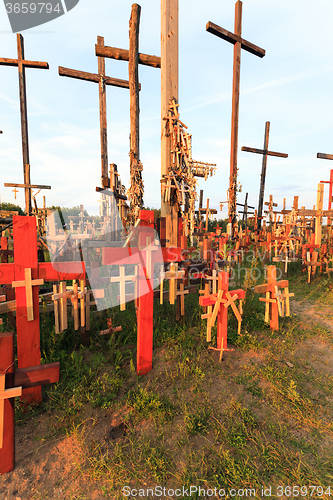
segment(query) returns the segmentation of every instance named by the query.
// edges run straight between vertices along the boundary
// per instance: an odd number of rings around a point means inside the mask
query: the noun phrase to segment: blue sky
[[[328,180],[333,163],[315,158],[318,152],[333,153],[333,106],[331,95],[333,84],[333,4],[328,0],[250,0],[243,0],[243,38],[267,50],[263,60],[242,50],[238,164],[240,181],[243,187],[238,199],[242,204],[245,192],[249,192],[249,204],[257,206],[262,156],[239,151],[242,146],[263,148],[265,121],[271,121],[269,149],[290,154],[288,159],[268,158],[265,202],[271,193],[281,209],[284,196],[291,207],[293,195],[299,195],[299,205],[311,208],[316,202],[316,191],[319,180]],[[94,49],[97,35],[105,37],[105,44],[128,49],[128,25],[132,1],[80,0],[79,4],[69,13],[49,23],[23,32],[26,59],[49,62],[50,70],[26,69],[31,171],[31,182],[52,185],[52,191],[45,191],[48,205],[72,206],[83,202],[90,212],[97,212],[97,195],[94,187],[100,185],[100,161],[98,91],[97,84],[58,77],[58,66],[93,72],[97,72],[97,60]],[[205,31],[206,22],[211,21],[230,31],[234,29],[234,0],[179,0],[180,7],[179,52],[179,96],[181,119],[193,135],[193,158],[217,164],[217,174],[205,182],[200,179],[199,186],[215,208],[226,199],[229,175],[230,135],[233,46]],[[140,67],[141,157],[144,169],[145,205],[160,207],[160,69]],[[10,188],[3,188],[3,182],[23,182],[17,68],[0,66],[0,128],[1,200],[14,202],[14,195]],[[109,163],[116,163],[124,184],[128,187],[129,173],[129,94],[127,90],[107,87]],[[156,0],[141,0],[140,52],[160,55],[160,2]],[[0,6],[1,57],[17,58],[16,35],[11,33],[4,5]],[[106,60],[107,76],[128,79],[128,62]],[[226,218],[227,207],[217,217]],[[16,200],[23,206],[23,192]],[[326,209],[328,189],[326,185],[324,204]],[[42,193],[37,196],[38,205],[42,204]]]

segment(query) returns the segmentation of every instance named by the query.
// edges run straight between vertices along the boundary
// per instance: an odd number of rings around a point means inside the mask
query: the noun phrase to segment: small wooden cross
[[[176,282],[177,279],[183,279],[184,277],[185,271],[186,270],[182,269],[178,272],[178,264],[174,263],[170,263],[170,267],[169,271],[165,272],[164,275],[164,279],[168,279],[169,281],[169,300],[170,304],[174,304],[176,299],[176,293],[177,289]]]
[[[3,446],[4,423],[4,400],[7,399],[21,396],[22,394],[22,387],[18,387],[5,390],[5,382],[6,374],[4,373],[0,375],[0,450]]]
[[[122,331],[122,327],[121,326],[115,327],[112,326],[112,318],[107,318],[107,327],[109,327],[105,330],[100,331],[100,335],[105,335],[112,334],[119,331]]]
[[[26,291],[26,297],[27,319],[29,321],[34,321],[33,308],[32,286],[36,286],[44,284],[44,279],[31,280],[31,268],[25,268],[25,281],[16,281],[12,282],[12,288],[21,287],[25,287]]]
[[[15,186],[14,190],[11,191],[14,192],[15,199],[16,201],[16,196],[19,191],[20,190],[15,189],[17,188]]]
[[[125,306],[126,300],[125,285],[126,281],[133,281],[133,283],[136,279],[136,276],[132,275],[128,276],[125,275],[125,267],[121,265],[119,267],[119,276],[117,277],[111,277],[111,282],[119,282],[120,290],[120,310],[123,311],[126,309],[126,304]]]

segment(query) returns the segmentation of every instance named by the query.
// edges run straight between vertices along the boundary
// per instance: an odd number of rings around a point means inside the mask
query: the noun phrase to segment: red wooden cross
[[[43,281],[55,281],[79,279],[85,279],[85,270],[84,263],[80,262],[38,263],[37,254],[37,234],[35,217],[21,216],[13,216],[14,263],[0,264],[0,284],[14,284],[16,288],[16,317],[18,368],[26,368],[32,366],[40,365],[41,360],[40,349],[39,302],[39,284]],[[34,387],[23,391],[23,398],[28,402],[41,402],[41,387]],[[33,286],[36,279],[38,284]]]
[[[15,432],[14,409],[14,398],[21,395],[22,391],[32,387],[41,389],[41,385],[52,383],[59,381],[59,362],[14,370],[14,334],[12,333],[0,333],[0,475],[10,471],[14,469],[15,457]]]
[[[148,278],[151,274],[148,268],[149,259],[152,265],[154,261],[154,252],[149,258],[149,252],[141,251],[137,248],[126,248],[107,247],[102,249],[102,265],[116,265],[121,261],[121,265],[132,264],[139,264],[138,285],[137,316],[137,373],[140,375],[146,375],[152,368],[153,334],[153,305],[154,291]],[[139,247],[146,247],[146,237],[151,237],[154,224],[154,211],[141,210],[139,213],[140,227],[147,227],[147,232],[140,230],[139,241]],[[180,262],[182,259],[182,249],[177,247],[162,248],[163,262]]]
[[[218,284],[218,293],[213,294],[200,297],[199,300],[199,304],[204,307],[207,306],[213,306],[212,314],[208,313],[210,317],[206,316],[208,320],[208,329],[215,323],[216,316],[217,318],[217,350],[220,351],[220,359],[222,359],[223,352],[228,350],[227,345],[228,312],[228,307],[231,306],[238,320],[240,327],[242,306],[240,306],[240,312],[237,308],[234,302],[238,298],[241,302],[245,297],[245,291],[241,289],[229,291],[229,273],[225,271],[221,271],[218,276],[219,279]],[[238,333],[240,333],[240,329],[239,327]]]

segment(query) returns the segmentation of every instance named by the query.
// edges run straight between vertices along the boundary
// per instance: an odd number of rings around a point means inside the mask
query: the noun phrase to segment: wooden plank
[[[115,48],[117,47],[103,46],[95,45],[95,52],[96,56],[106,57],[109,58],[119,60],[129,61],[129,50],[125,49]],[[155,56],[139,53],[138,56],[138,60],[139,64],[153,67],[157,68],[161,68],[161,57]]]
[[[49,364],[33,366],[26,368],[16,369],[14,376],[14,386],[21,386],[25,389],[36,387],[52,383],[55,383],[59,381],[60,370],[60,366],[59,362],[49,363]]]
[[[333,160],[333,155],[331,154],[329,154],[317,153],[317,158],[326,159]]]
[[[38,263],[38,274],[40,279],[41,277],[45,281],[59,281],[63,280],[84,279],[85,277],[85,266],[84,262],[63,262],[45,263]]]
[[[96,83],[100,83],[101,79],[99,75],[91,73],[72,69],[59,66],[58,71],[60,76],[65,76],[70,78],[88,81]],[[112,86],[123,88],[129,88],[129,81],[124,80],[105,76],[103,79],[103,83],[107,85]]]
[[[31,61],[27,61],[29,60],[22,59],[22,66],[28,68],[49,69],[49,66],[47,62]],[[0,58],[0,65],[13,66],[18,66],[18,61],[17,59],[5,58]]]
[[[243,151],[255,153],[260,154],[265,154],[271,156],[287,158],[288,156],[288,154],[287,154],[276,152],[265,150],[258,149],[244,146],[240,149]]]
[[[4,183],[4,186],[7,187],[16,187],[23,188],[40,189],[46,189],[50,190],[51,188],[51,186],[43,185],[32,185],[30,182],[22,184],[12,183]]]
[[[241,34],[240,36],[235,29],[235,33],[230,32],[227,30],[209,21],[206,25],[206,31],[207,31],[235,45],[238,41],[241,45],[241,48],[261,58],[265,56],[265,50],[241,38]]]

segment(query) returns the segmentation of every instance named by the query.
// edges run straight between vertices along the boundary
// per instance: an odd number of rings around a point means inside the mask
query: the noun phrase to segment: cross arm
[[[40,263],[39,262],[38,277],[47,281],[57,281],[66,280],[81,279],[85,279],[85,267],[84,262],[56,262],[52,263],[48,262]]]
[[[22,60],[22,63],[24,67],[30,68],[49,69],[49,66],[47,62],[43,62],[33,61]],[[0,58],[0,65],[13,66],[18,66],[18,60],[16,59],[4,58]]]
[[[265,56],[265,50],[245,40],[231,32],[230,32],[211,22],[208,22],[206,26],[206,31],[207,31],[233,44],[240,42],[243,49],[261,58]]]
[[[215,304],[217,300],[218,294],[211,294],[211,295],[199,297],[199,305],[205,307],[203,306],[207,306],[214,305]],[[244,299],[245,297],[245,291],[241,289],[237,290],[233,290],[229,291],[230,296],[232,297],[237,294],[237,299]],[[222,297],[225,298],[225,297],[226,296]]]
[[[324,159],[326,159],[333,160],[333,155],[331,154],[317,153],[317,158]]]
[[[4,186],[7,187],[16,187],[23,188],[40,189],[51,189],[51,186],[41,185],[22,184],[12,183],[4,183]]]
[[[95,52],[96,56],[105,57],[120,60],[129,61],[129,50],[106,46],[96,45],[95,46]],[[157,56],[153,56],[145,54],[139,53],[138,56],[138,60],[139,64],[145,65],[157,68],[161,68],[161,58]]]
[[[266,154],[270,156],[280,157],[287,158],[288,156],[288,154],[287,154],[276,152],[254,148],[243,146],[241,149],[241,151],[251,152],[253,153],[262,154]]]
[[[101,76],[97,74],[75,70],[59,66],[58,70],[60,76],[64,76],[76,79],[90,81],[90,82],[99,83],[101,80]],[[107,77],[103,77],[103,82],[107,85],[125,88],[129,89],[129,83],[128,81],[115,78]]]
[[[14,379],[14,386],[20,386],[24,389],[58,382],[59,380],[60,366],[59,362],[42,365],[34,366],[26,368],[22,368],[15,370]]]

